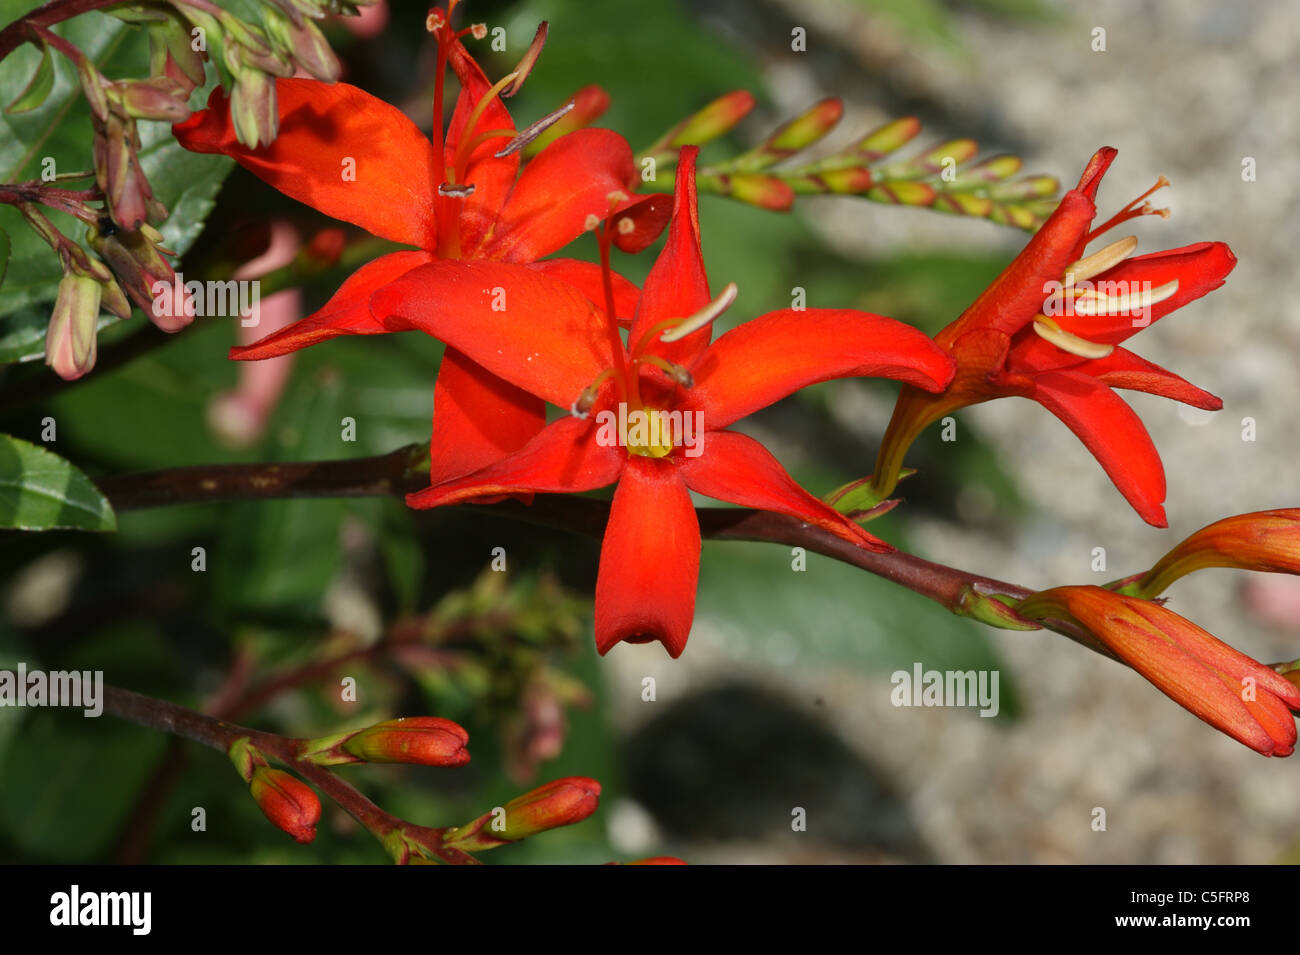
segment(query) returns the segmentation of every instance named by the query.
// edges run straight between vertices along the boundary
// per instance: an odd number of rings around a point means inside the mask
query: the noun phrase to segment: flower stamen
[[[1135,309],[1146,309],[1153,305],[1168,299],[1178,292],[1179,283],[1176,279],[1153,289],[1144,289],[1136,293],[1124,293],[1109,295],[1093,290],[1084,291],[1073,302],[1073,311],[1078,315],[1112,315],[1125,313]]]
[[[1039,313],[1033,321],[1033,329],[1040,337],[1066,352],[1082,358],[1091,359],[1105,358],[1113,352],[1115,346],[1096,343],[1080,337],[1064,330],[1053,320]]]
[[[731,281],[716,298],[693,315],[677,322],[662,332],[659,337],[660,342],[671,343],[680,340],[688,335],[705,327],[722,315],[736,299],[738,292],[737,284]]]
[[[1068,288],[1080,281],[1086,281],[1112,268],[1133,254],[1139,244],[1136,236],[1129,236],[1112,243],[1092,254],[1078,260],[1066,267],[1064,285]]]
[[[660,356],[650,354],[637,357],[633,362],[634,368],[640,365],[649,364],[659,368],[667,374],[675,383],[684,388],[690,388],[694,386],[694,378],[687,369]]]
[[[1150,202],[1143,201],[1158,190],[1171,184],[1165,176],[1161,175],[1153,186],[1126,206],[1117,214],[1100,226],[1092,230],[1085,238],[1085,243],[1125,221],[1144,215],[1156,215],[1167,219],[1170,213],[1169,209],[1156,209],[1152,207]]]
[[[504,158],[523,149],[536,139],[546,130],[575,108],[575,101],[570,101],[565,105],[549,114],[540,118],[515,135],[501,150],[494,154],[496,158]]]

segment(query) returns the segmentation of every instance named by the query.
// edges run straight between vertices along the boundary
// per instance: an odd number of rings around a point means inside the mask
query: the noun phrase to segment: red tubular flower
[[[320,801],[312,789],[288,772],[262,765],[254,768],[250,782],[250,792],[265,816],[276,826],[293,837],[297,842],[305,844],[314,841],[315,827],[321,815]]]
[[[1124,592],[1148,598],[1158,595],[1179,578],[1191,572],[1212,567],[1224,567],[1262,572],[1300,574],[1300,508],[1287,508],[1232,516],[1204,527],[1173,548],[1145,574],[1138,575],[1126,584]]]
[[[1085,257],[1086,244],[1128,219],[1145,214],[1168,214],[1143,202],[1165,179],[1101,226],[1089,229],[1096,214],[1095,193],[1117,150],[1107,147],[1095,153],[1076,188],[1067,193],[1054,213],[1013,262],[961,316],[936,336],[936,341],[957,360],[958,371],[951,389],[936,397],[905,388],[878,456],[873,486],[880,499],[891,493],[898,480],[905,450],[925,426],[957,408],[1005,396],[1031,397],[1063,421],[1097,459],[1122,494],[1148,524],[1167,526],[1163,506],[1166,490],[1162,462],[1140,418],[1111,388],[1129,389],[1165,396],[1209,411],[1222,408],[1221,400],[1119,346],[1137,331],[1220,286],[1237,261],[1225,243],[1207,242],[1131,258],[1137,239],[1123,238]]]
[[[377,236],[417,248],[385,255],[358,269],[320,311],[251,345],[232,349],[232,359],[255,360],[274,357],[341,335],[399,331],[370,314],[370,295],[417,267],[444,260],[476,260],[500,265],[477,273],[487,289],[508,289],[520,266],[567,283],[603,302],[603,278],[597,265],[566,259],[537,262],[582,234],[592,216],[602,219],[627,199],[637,180],[631,149],[620,135],[605,129],[581,129],[555,140],[523,167],[519,153],[540,124],[519,133],[498,95],[522,79],[516,72],[493,85],[466,50],[443,11],[434,10],[428,20],[438,45],[432,143],[401,111],[355,87],[303,79],[278,79],[279,135],[271,144],[252,150],[238,142],[225,93],[214,89],[207,108],[173,129],[181,145],[195,152],[226,154],[283,193]],[[488,373],[454,349],[447,350],[436,385],[431,477],[438,481],[465,474],[523,446],[545,423],[541,401]],[[443,76],[449,63],[462,87],[444,137]],[[626,317],[636,305],[636,287],[619,276],[610,276],[616,305]],[[426,272],[430,294],[437,294],[440,275]]]
[[[1072,621],[1084,627],[1165,694],[1204,721],[1267,757],[1291,754],[1298,736],[1291,710],[1300,709],[1300,689],[1276,672],[1243,654],[1159,604],[1092,586],[1065,586],[1035,594],[1019,604],[1016,610],[1027,618]]]
[[[380,320],[424,329],[522,390],[575,413],[549,425],[517,452],[466,477],[442,482],[407,498],[411,507],[424,508],[506,494],[588,491],[617,483],[601,554],[596,592],[595,637],[601,654],[619,642],[661,641],[673,658],[682,653],[692,621],[701,537],[689,491],[732,503],[790,514],[871,550],[889,547],[803,490],[759,443],[726,427],[804,386],[838,377],[865,375],[889,377],[937,391],[951,380],[952,362],[926,335],[889,319],[853,310],[780,310],[749,321],[710,344],[710,323],[734,297],[734,285],[712,302],[701,257],[694,179],[696,148],[683,149],[667,243],[647,278],[625,346],[610,305],[603,316],[574,290],[534,275],[512,287],[509,311],[495,314],[485,304],[483,264],[439,263],[415,269],[375,295],[371,307]],[[617,221],[601,232],[602,258],[606,261]],[[454,269],[459,280],[435,282],[425,273]],[[649,424],[652,419],[677,433],[669,438]]]

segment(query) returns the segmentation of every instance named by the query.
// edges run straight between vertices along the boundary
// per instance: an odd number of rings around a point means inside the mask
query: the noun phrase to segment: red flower
[[[356,224],[374,235],[417,248],[381,256],[355,272],[320,311],[254,344],[232,349],[230,357],[246,361],[275,357],[343,334],[372,334],[403,330],[378,321],[369,310],[370,295],[420,265],[453,259],[529,265],[536,273],[567,282],[603,302],[602,274],[596,265],[568,259],[537,262],[582,234],[592,216],[602,219],[612,211],[611,199],[632,191],[637,178],[630,147],[620,135],[608,130],[580,129],[555,140],[521,169],[522,139],[498,94],[523,78],[514,73],[492,85],[439,10],[428,21],[439,43],[432,143],[401,111],[355,87],[301,79],[278,79],[279,136],[267,146],[251,150],[237,141],[228,103],[221,89],[214,90],[207,109],[174,127],[176,137],[187,150],[228,155],[275,188],[333,217]],[[523,446],[545,423],[541,401],[489,374],[454,349],[447,350],[436,385],[432,477],[437,480],[462,475]],[[462,87],[445,136],[442,129],[443,77],[449,61]],[[612,277],[616,307],[629,317],[637,299],[635,286],[618,276]],[[480,272],[487,288],[508,288],[514,270]]]
[[[1298,736],[1291,709],[1300,709],[1300,690],[1281,675],[1229,646],[1186,619],[1156,603],[1092,586],[1065,586],[1035,594],[1018,605],[1017,612],[1030,619],[1057,619],[1079,623],[1165,694],[1210,725],[1266,756],[1288,756],[1292,752]]]
[[[437,263],[416,269],[375,295],[371,306],[380,320],[422,328],[521,389],[575,413],[553,423],[517,452],[464,478],[443,482],[407,498],[420,509],[502,494],[587,491],[617,483],[602,550],[596,591],[595,634],[601,654],[620,641],[660,640],[673,658],[682,652],[692,622],[701,536],[689,492],[794,516],[866,547],[883,551],[889,547],[800,488],[759,443],[725,427],[804,386],[836,377],[879,374],[937,391],[950,381],[953,366],[947,356],[920,332],[886,318],[852,310],[781,310],[749,321],[710,344],[710,323],[734,297],[734,285],[712,303],[701,257],[694,176],[696,148],[683,149],[668,241],[647,278],[625,346],[615,320],[566,287],[538,276],[512,286],[509,312],[495,314],[483,306],[484,266],[477,263]],[[654,433],[652,419],[672,433]]]
[[[882,446],[872,485],[881,499],[896,485],[906,449],[925,426],[955,409],[1006,395],[1037,400],[1067,425],[1098,460],[1121,493],[1148,523],[1164,527],[1165,476],[1159,455],[1139,417],[1111,388],[1121,388],[1161,395],[1207,410],[1219,410],[1221,400],[1119,346],[1146,326],[1222,285],[1237,260],[1223,242],[1207,242],[1131,258],[1137,239],[1121,239],[1084,258],[1084,249],[1093,239],[1129,219],[1144,214],[1167,214],[1140,203],[1165,180],[1099,227],[1089,230],[1096,213],[1095,193],[1117,150],[1103,147],[1090,161],[1077,188],[1067,193],[1052,216],[993,284],[935,340],[957,360],[958,371],[951,389],[936,397],[905,388]]]

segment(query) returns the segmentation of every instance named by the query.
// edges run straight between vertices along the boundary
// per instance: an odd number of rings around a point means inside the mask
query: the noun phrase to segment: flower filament
[[[1116,316],[1137,311],[1144,314],[1152,305],[1165,301],[1177,293],[1179,284],[1177,279],[1154,288],[1128,288],[1121,282],[1100,283],[1101,289],[1090,283],[1092,279],[1110,271],[1128,259],[1137,250],[1138,242],[1136,236],[1126,236],[1066,266],[1061,284],[1048,300],[1055,305],[1064,301],[1067,314],[1082,316]],[[1066,330],[1046,314],[1038,313],[1032,321],[1033,330],[1040,337],[1066,352],[1087,359],[1105,358],[1113,352],[1114,345],[1095,342]],[[1084,244],[1125,221],[1143,215],[1157,215],[1167,219],[1169,209],[1153,209],[1147,197],[1170,182],[1162,175],[1153,186],[1106,222],[1086,235]],[[1134,325],[1148,324],[1149,320],[1142,322],[1135,318]]]
[[[603,222],[594,214],[588,217],[587,228],[597,232],[605,301],[604,320],[613,356],[613,366],[601,372],[571,405],[570,414],[585,419],[593,408],[603,386],[612,379],[617,383],[619,401],[625,411],[620,416],[620,442],[629,453],[659,459],[671,453],[676,445],[671,437],[663,438],[670,429],[650,428],[646,440],[627,427],[627,420],[656,420],[669,413],[665,409],[647,406],[641,396],[641,370],[645,367],[658,368],[675,386],[689,389],[695,385],[690,370],[648,350],[655,340],[666,343],[676,342],[708,326],[734,302],[738,292],[736,283],[729,283],[718,296],[692,315],[666,319],[645,330],[634,343],[625,344],[617,317],[610,260],[613,230],[624,228],[625,219],[616,219],[614,212],[630,198],[620,190],[609,195],[609,209]]]

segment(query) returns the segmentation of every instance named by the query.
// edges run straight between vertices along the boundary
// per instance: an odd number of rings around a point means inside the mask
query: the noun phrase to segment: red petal
[[[686,405],[704,410],[706,428],[717,430],[808,385],[835,378],[858,376],[889,377],[931,391],[941,391],[952,379],[955,370],[951,358],[922,332],[891,319],[857,310],[824,309],[784,310],[769,313],[737,326],[710,345],[691,368],[696,385],[687,392]]]
[[[498,461],[525,446],[545,425],[545,407],[542,401],[494,376],[454,349],[448,348],[441,363],[435,387],[433,428],[431,446],[431,484],[436,485],[470,474]]]
[[[685,647],[693,619],[701,543],[698,521],[686,486],[673,464],[631,455],[614,496],[601,551],[595,599],[595,633],[597,648],[602,655],[619,642],[641,643],[659,639],[671,657],[678,658]]]
[[[1146,288],[1153,289],[1177,279],[1180,287],[1172,297],[1150,306],[1148,315],[1064,315],[1056,319],[1063,329],[1098,343],[1117,345],[1167,315],[1223,285],[1227,274],[1234,268],[1237,260],[1227,245],[1221,242],[1205,242],[1181,248],[1131,258],[1090,281],[1098,292],[1133,290],[1135,294]]]
[[[1145,521],[1157,527],[1167,526],[1163,505],[1166,487],[1162,463],[1148,433],[1137,414],[1107,386],[1075,371],[1047,372],[1036,377],[1037,388],[1033,397],[1069,427],[1099,462],[1118,489]]]
[[[627,460],[625,452],[620,448],[603,446],[595,440],[592,421],[568,416],[548,425],[520,450],[472,474],[407,495],[408,506],[421,509],[453,504],[474,498],[534,492],[547,493],[588,491],[607,486],[617,480]]]
[[[839,513],[801,488],[759,441],[735,432],[711,431],[706,433],[701,455],[694,457],[681,456],[681,474],[690,489],[705,496],[745,506],[792,516],[828,531],[856,545],[878,552],[888,552],[894,548],[867,532],[852,520]]]
[[[416,268],[434,261],[432,254],[420,251],[400,251],[380,257],[357,270],[319,311],[250,345],[232,348],[229,356],[236,360],[257,360],[279,356],[337,336],[348,334],[374,334],[402,330],[387,325],[373,314],[370,308],[370,299],[375,292]]]
[[[629,337],[630,346],[635,350],[642,337],[655,325],[669,318],[687,318],[702,309],[711,299],[701,251],[695,171],[698,146],[682,147],[676,181],[673,212],[667,240],[644,284],[639,307]],[[674,343],[655,342],[649,350],[673,362],[685,365],[706,347],[711,337],[711,327],[706,327]]]
[[[553,259],[529,264],[529,268],[555,280],[565,282],[579,289],[595,307],[603,313],[605,309],[605,296],[601,268],[598,264],[572,259]],[[640,292],[636,285],[616,272],[610,271],[617,317],[622,324],[630,322],[635,312]]]
[[[1176,645],[1146,630],[1114,624],[1092,628],[1096,636],[1109,646],[1139,673],[1168,696],[1202,720],[1259,752],[1271,755],[1277,743],[1251,714],[1237,692],[1230,688],[1217,672]]]
[[[493,231],[519,174],[520,153],[498,158],[494,155],[509,141],[509,137],[495,137],[486,140],[474,149],[467,163],[454,173],[460,184],[474,184],[475,190],[469,197],[448,200],[448,205],[459,210],[462,253],[467,257],[474,257],[473,253]],[[493,84],[458,39],[451,47],[449,61],[461,84],[461,90],[448,127],[445,152],[448,176],[452,176],[451,164],[471,113]],[[472,138],[491,131],[508,130],[513,136],[515,129],[509,111],[498,96],[493,96],[476,123]]]
[[[945,345],[975,327],[991,328],[1012,335],[1042,311],[1048,283],[1061,281],[1066,267],[1078,258],[1077,251],[1095,214],[1095,206],[1090,198],[1077,190],[1072,190],[1064,196],[1057,208],[1016,258],[956,321],[943,330],[937,338]]]
[[[1109,357],[1085,362],[1076,369],[1111,387],[1155,394],[1206,410],[1217,411],[1224,406],[1221,399],[1193,385],[1181,377],[1122,348],[1116,347]]]
[[[657,194],[631,201],[615,212],[615,226],[612,241],[617,248],[626,253],[633,254],[641,252],[657,239],[671,219],[675,199],[663,194]]]
[[[550,279],[528,266],[486,262],[438,261],[415,269],[376,293],[371,302],[372,312],[391,328],[416,328],[431,334],[506,381],[566,409],[613,359],[605,321],[581,292],[572,286]]]
[[[495,232],[488,237],[480,253],[481,257],[511,262],[530,262],[555,252],[583,233],[590,214],[603,220],[611,209],[610,193],[633,191],[637,179],[630,145],[620,135],[605,129],[581,129],[561,137],[549,145],[525,166],[505,205]]]
[[[1092,157],[1081,176],[1077,189],[1089,199],[1095,201],[1097,191],[1102,179],[1117,155],[1117,150],[1112,147],[1101,147]]]
[[[276,89],[280,117],[279,134],[271,144],[251,151],[236,140],[227,99],[221,88],[213,89],[207,108],[172,128],[180,145],[194,152],[226,154],[281,192],[335,218],[355,224],[377,236],[427,249],[436,248],[435,204],[437,183],[432,182],[434,151],[428,138],[398,109],[351,85],[304,79],[278,79]]]

